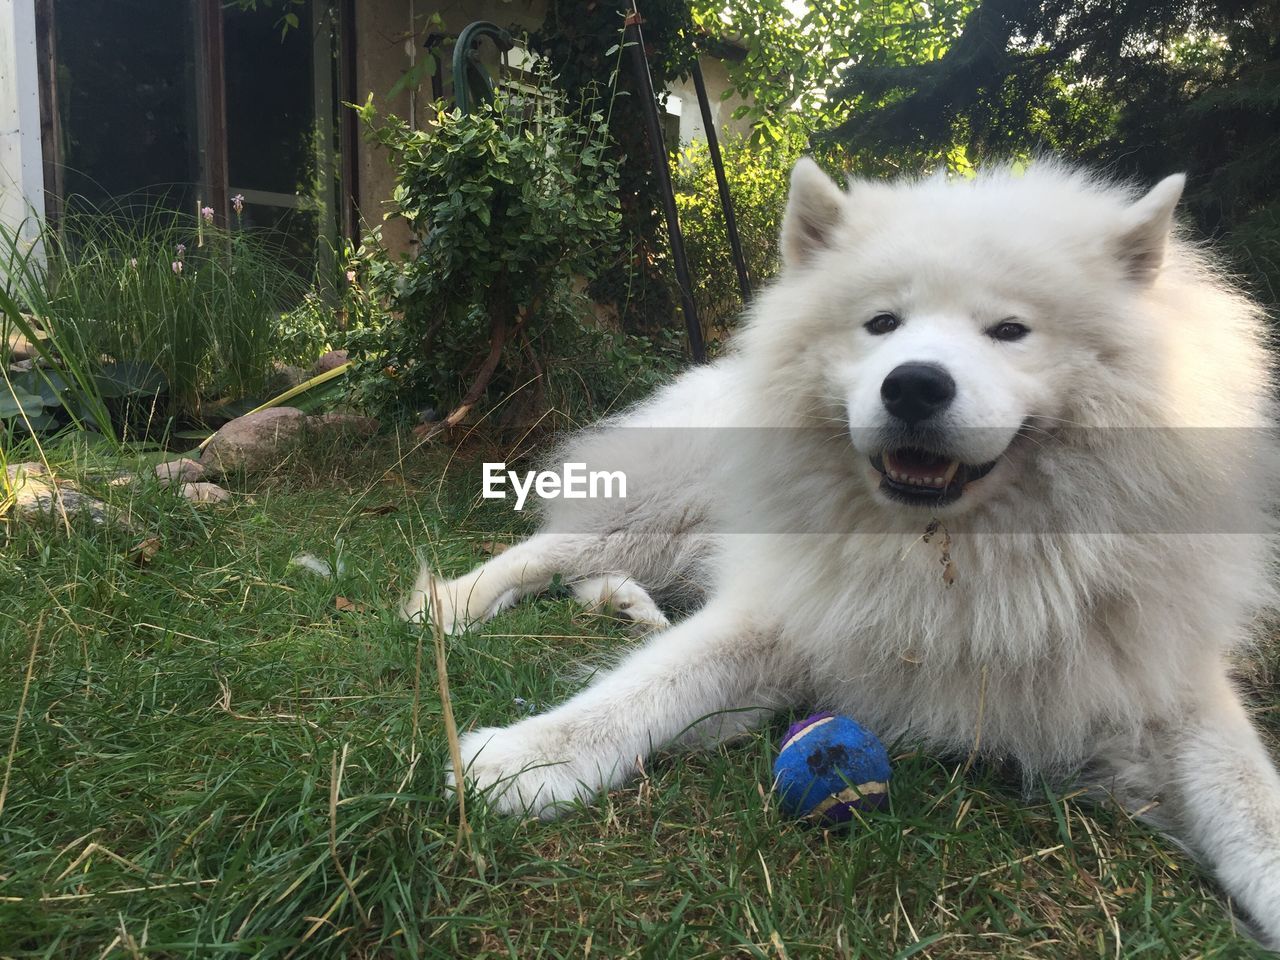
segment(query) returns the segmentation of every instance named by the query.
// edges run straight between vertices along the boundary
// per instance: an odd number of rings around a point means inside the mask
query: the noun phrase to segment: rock
[[[24,359],[9,364],[9,372],[12,374],[20,374],[29,372],[35,368],[35,359]]]
[[[225,472],[234,470],[255,471],[269,469],[278,463],[287,449],[297,444],[306,431],[310,419],[298,409],[290,407],[275,407],[242,416],[227,423],[217,431],[201,455],[200,464],[207,471]]]
[[[347,412],[332,412],[313,418],[292,407],[278,407],[251,413],[231,421],[220,428],[206,446],[198,465],[206,474],[233,471],[255,472],[271,470],[305,440],[317,438],[332,441],[335,437],[366,438],[374,436],[380,428],[379,420]],[[184,482],[199,480],[199,476],[182,476]]]
[[[335,432],[347,436],[370,437],[374,436],[380,428],[380,423],[377,419],[349,413],[328,413],[312,419],[317,429],[327,432]]]
[[[105,524],[116,519],[106,504],[75,489],[67,483],[58,483],[37,464],[19,464],[16,473],[10,474],[14,499],[13,516],[26,521],[48,518],[76,517],[85,516],[97,524]],[[39,472],[27,472],[26,467],[36,467]],[[128,521],[120,521],[127,529]]]
[[[17,332],[12,332],[8,334],[8,344],[7,348],[10,361],[22,361],[29,360],[37,356],[37,352],[31,342]]]
[[[275,361],[273,365],[273,370],[266,383],[266,392],[273,396],[283,393],[298,386],[307,379],[307,375],[300,367]]]
[[[176,460],[160,464],[155,467],[155,475],[163,486],[173,482],[192,483],[201,480],[205,473],[205,468],[200,462],[186,458],[181,458]]]
[[[47,472],[43,464],[39,462],[24,462],[10,465],[6,468],[7,479],[12,485],[22,477],[40,477],[47,476]]]
[[[197,503],[219,503],[231,501],[231,495],[228,491],[214,483],[204,482],[194,482],[192,483],[184,483],[180,488],[181,495],[188,500]]]
[[[327,352],[317,359],[311,370],[311,377],[320,375],[347,363],[349,358],[346,350],[339,349]]]

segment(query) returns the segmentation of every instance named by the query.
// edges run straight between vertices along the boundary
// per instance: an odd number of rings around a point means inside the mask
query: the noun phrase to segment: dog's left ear
[[[844,193],[819,167],[810,157],[803,157],[796,164],[791,174],[789,195],[781,229],[780,244],[784,266],[794,268],[812,259],[816,254],[830,245],[833,233],[843,215],[846,197]]]
[[[1174,174],[1160,181],[1145,195],[1125,210],[1117,250],[1130,276],[1137,282],[1151,283],[1161,267],[1167,242],[1173,223],[1173,213],[1185,186],[1185,174]]]

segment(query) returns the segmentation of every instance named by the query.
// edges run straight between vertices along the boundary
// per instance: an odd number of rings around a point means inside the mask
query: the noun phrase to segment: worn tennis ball
[[[877,737],[849,717],[819,713],[793,724],[787,732],[774,765],[775,787],[782,811],[789,816],[827,825],[845,823],[853,819],[854,811],[878,808],[887,802],[891,771],[887,752]]]

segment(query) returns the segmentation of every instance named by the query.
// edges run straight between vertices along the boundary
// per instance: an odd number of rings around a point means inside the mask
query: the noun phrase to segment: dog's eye
[[[1003,321],[986,331],[993,339],[1001,341],[1017,341],[1026,336],[1030,331],[1028,327],[1016,321]]]
[[[891,332],[900,326],[900,319],[892,313],[883,312],[874,316],[864,324],[864,328],[873,335],[882,335]]]

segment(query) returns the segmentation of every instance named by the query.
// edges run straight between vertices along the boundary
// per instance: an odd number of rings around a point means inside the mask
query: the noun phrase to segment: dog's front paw
[[[413,587],[401,605],[401,618],[412,623],[431,623],[437,616],[432,610],[433,604],[438,606],[438,618],[444,633],[450,635],[463,632],[467,625],[465,616],[459,617],[457,599],[446,580],[437,577],[424,562],[420,567]]]
[[[465,781],[469,787],[485,795],[491,808],[506,814],[533,814],[545,819],[552,819],[574,802],[592,797],[603,784],[598,772],[592,774],[575,754],[569,740],[541,721],[545,718],[533,717],[507,728],[480,728],[464,735],[460,742]],[[448,771],[448,785],[456,790],[456,771]]]

